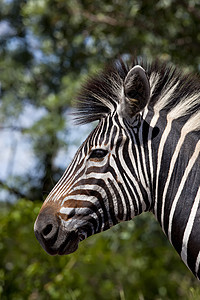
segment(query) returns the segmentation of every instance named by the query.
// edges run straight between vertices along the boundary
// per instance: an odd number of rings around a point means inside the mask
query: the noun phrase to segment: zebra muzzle
[[[57,255],[55,254],[62,255],[69,254],[77,250],[79,242],[79,236],[77,230],[65,231],[67,230],[62,228],[60,219],[50,207],[45,207],[41,212],[35,222],[34,229],[35,235],[37,239],[46,252],[51,255]]]

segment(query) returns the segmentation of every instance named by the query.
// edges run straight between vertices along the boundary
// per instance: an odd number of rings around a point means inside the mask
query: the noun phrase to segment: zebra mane
[[[138,64],[144,68],[149,79],[151,92],[148,106],[159,112],[162,110],[168,112],[173,109],[176,116],[184,118],[188,118],[200,110],[200,79],[196,76],[189,74],[183,74],[183,72],[174,66],[164,63],[162,63],[157,60],[151,63],[144,60],[134,60],[129,68],[128,64],[124,60],[120,59],[110,65],[106,66],[103,71],[88,79],[88,81],[83,86],[81,92],[78,94],[76,115],[75,119],[78,124],[84,124],[99,120],[116,110],[122,96],[123,84],[127,74],[131,68]]]

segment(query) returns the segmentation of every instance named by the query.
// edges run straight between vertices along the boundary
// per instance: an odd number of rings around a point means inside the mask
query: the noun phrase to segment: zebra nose
[[[45,250],[47,252],[50,254],[56,254],[54,248],[53,250],[53,246],[57,240],[60,222],[59,218],[57,217],[51,208],[44,208],[38,216],[38,217],[35,222],[34,229],[35,235],[37,239],[42,246]]]

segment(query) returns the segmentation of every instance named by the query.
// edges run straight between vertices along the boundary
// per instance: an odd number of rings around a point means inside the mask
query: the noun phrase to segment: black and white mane
[[[119,104],[125,78],[131,68],[139,64],[145,70],[150,82],[150,100],[148,106],[148,108],[159,111],[168,112],[173,108],[177,107],[177,112],[180,120],[184,122],[192,115],[200,110],[200,80],[198,77],[191,74],[183,74],[183,72],[177,68],[168,64],[159,62],[158,60],[152,63],[148,63],[144,60],[139,61],[135,60],[130,67],[123,60],[119,59],[111,65],[105,67],[104,70],[95,76],[89,79],[82,89],[78,97],[78,105],[76,115],[77,122],[81,124],[88,123],[93,121],[100,120],[110,113],[117,109],[118,104]],[[198,124],[200,128],[200,118],[194,118],[199,120]]]

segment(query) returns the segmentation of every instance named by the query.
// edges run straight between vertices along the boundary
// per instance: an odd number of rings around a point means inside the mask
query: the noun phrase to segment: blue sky
[[[0,160],[1,164],[0,171],[0,180],[12,182],[12,176],[19,176],[31,173],[36,165],[36,159],[34,153],[32,149],[32,145],[29,138],[25,135],[18,131],[14,131],[10,129],[0,130]],[[67,149],[60,150],[54,162],[56,166],[66,168],[72,159],[77,150],[79,146],[85,139],[89,133],[92,129],[93,125],[92,124],[76,126],[73,123],[71,115],[71,111],[66,112],[66,121],[68,132],[65,136],[65,140],[68,146]],[[26,105],[22,114],[20,115],[17,126],[20,127],[27,128],[33,125],[39,119],[44,116],[45,112],[43,109],[36,109],[30,105]],[[7,194],[1,191],[0,194],[0,200],[6,200]]]
[[[12,176],[23,176],[32,172],[34,172],[37,161],[33,150],[33,146],[27,135],[23,134],[19,131],[6,128],[0,130],[0,179],[12,186]],[[72,118],[67,111],[66,116],[66,120],[67,134],[64,135],[64,139],[68,146],[60,150],[54,162],[56,166],[66,168],[72,159],[79,146],[87,136],[93,127],[92,123],[89,125],[73,126]],[[13,126],[28,128],[32,126],[36,121],[43,117],[46,113],[45,109],[38,109],[27,103],[16,124],[16,120]],[[19,47],[20,39],[15,37],[15,30],[7,20],[2,20],[0,23],[0,37],[6,38],[11,37],[8,41],[7,47],[11,50],[15,50],[15,48]],[[27,35],[30,50],[34,55],[36,62],[44,61],[49,59],[53,62],[54,56],[48,57],[43,54],[40,49],[40,41],[28,30]],[[5,191],[0,191],[0,200],[8,200]],[[89,39],[86,41],[90,46],[93,40]],[[13,0],[6,0],[7,3]],[[34,177],[37,174],[33,173]],[[0,86],[1,88],[1,81]],[[0,95],[1,97],[1,90]]]

